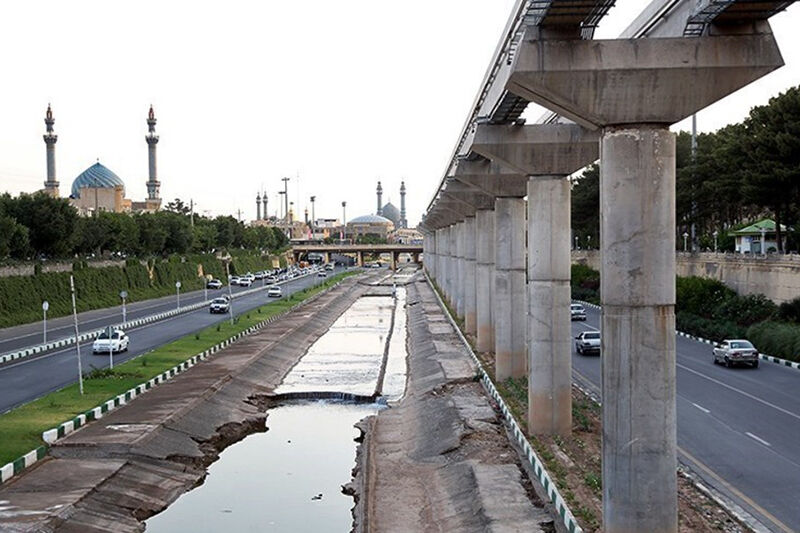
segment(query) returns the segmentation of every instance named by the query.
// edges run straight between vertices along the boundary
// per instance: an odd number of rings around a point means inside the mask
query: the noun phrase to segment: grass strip
[[[84,381],[84,394],[80,395],[77,383],[46,395],[36,400],[0,415],[0,465],[3,465],[44,444],[41,438],[41,433],[81,414],[179,364],[193,356],[229,338],[266,319],[279,314],[359,271],[349,271],[334,275],[319,285],[299,291],[288,297],[245,312],[236,316],[234,325],[225,321],[188,335],[117,366],[113,370],[97,369],[86,373]]]

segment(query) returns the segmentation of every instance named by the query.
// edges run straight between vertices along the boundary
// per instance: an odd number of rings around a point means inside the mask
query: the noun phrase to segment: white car
[[[586,331],[575,337],[576,341],[575,346],[578,354],[583,355],[594,353],[599,355],[601,350],[601,337],[599,331]]]
[[[570,304],[571,320],[573,321],[577,320],[580,321],[586,321],[586,312],[584,306],[580,304]]]
[[[241,286],[246,287],[250,287],[252,284],[253,279],[252,281],[249,277],[241,277],[243,278],[239,278],[239,280],[238,285]]]
[[[238,276],[231,276],[229,280],[230,285],[233,286],[239,285],[241,280]]]
[[[274,285],[268,288],[267,295],[269,297],[275,297],[279,298],[282,297],[282,290],[280,286]]]
[[[118,352],[127,351],[129,347],[129,337],[121,330],[114,330],[110,339],[107,331],[103,331],[96,339],[93,344],[92,349],[94,354],[108,354],[111,352]]]

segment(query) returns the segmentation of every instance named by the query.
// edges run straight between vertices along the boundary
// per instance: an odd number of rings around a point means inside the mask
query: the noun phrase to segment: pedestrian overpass
[[[411,255],[413,262],[420,263],[420,257],[423,251],[423,244],[315,244],[313,245],[295,245],[291,250],[295,263],[312,253],[322,254],[326,263],[330,261],[332,254],[355,255],[358,266],[364,266],[364,254],[391,254],[391,266],[394,271],[400,254],[407,253]]]

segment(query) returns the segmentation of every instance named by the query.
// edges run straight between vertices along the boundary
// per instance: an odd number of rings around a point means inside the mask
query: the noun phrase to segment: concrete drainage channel
[[[146,521],[147,531],[182,531],[203,524],[202,530],[348,531],[352,525],[352,489],[345,489],[351,478],[360,431],[354,427],[356,423],[402,398],[405,387],[406,361],[405,289],[398,287],[394,298],[391,287],[383,286],[356,300],[308,350],[269,397],[265,433],[255,433],[226,449],[208,469],[208,477],[201,486],[183,495],[165,510]]]

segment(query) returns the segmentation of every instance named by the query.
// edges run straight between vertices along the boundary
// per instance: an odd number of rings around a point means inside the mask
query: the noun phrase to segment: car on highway
[[[229,278],[229,282],[231,286],[235,286],[239,285],[240,282],[240,278],[237,276],[232,276],[230,277]]]
[[[280,298],[282,295],[282,290],[280,286],[274,285],[270,287],[269,287],[267,292],[267,296],[270,297],[275,297]]]
[[[243,279],[247,279],[252,283],[256,278],[254,274],[250,272],[249,272],[244,275],[240,277]]]
[[[713,363],[716,364],[722,363],[729,368],[735,365],[742,364],[748,364],[755,368],[759,367],[759,353],[755,347],[747,340],[736,339],[732,340],[723,340],[720,344],[713,348]]]
[[[207,282],[206,287],[209,289],[221,289],[223,285],[221,281],[218,279],[212,279]]]
[[[317,274],[317,277],[327,277],[327,272],[323,271],[319,271]]]
[[[570,306],[571,320],[586,321],[586,311],[583,305],[579,304],[571,304]]]
[[[209,306],[209,310],[210,314],[225,313],[229,312],[230,306],[229,302],[227,298],[216,298],[211,301]]]
[[[246,287],[250,287],[252,284],[253,279],[252,281],[249,277],[241,277],[240,279],[239,277],[238,285],[241,286]]]
[[[92,347],[93,354],[109,354],[109,352],[120,352],[128,350],[130,341],[128,336],[121,330],[116,329],[112,333],[110,337],[108,331],[104,331],[94,340]]]
[[[594,353],[600,354],[601,346],[601,337],[599,331],[586,331],[575,337],[576,340],[575,345],[577,353],[583,355]]]
[[[334,269],[334,267],[333,263],[327,263],[324,268],[328,271],[333,271]]]

